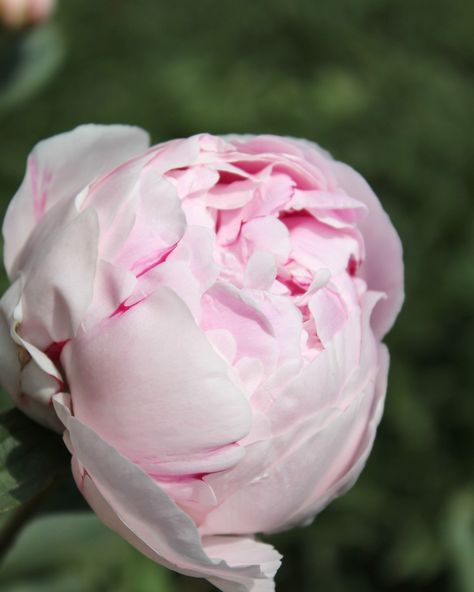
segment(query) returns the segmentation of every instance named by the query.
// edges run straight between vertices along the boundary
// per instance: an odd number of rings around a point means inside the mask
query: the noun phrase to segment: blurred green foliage
[[[66,448],[62,444],[60,435],[39,425],[17,409],[10,409],[0,414],[0,516],[4,513],[12,510],[29,502],[53,485],[57,478],[69,472],[70,458]]]
[[[405,247],[407,304],[388,340],[393,360],[386,411],[369,464],[355,488],[323,512],[312,526],[269,538],[286,557],[277,579],[279,591],[317,592],[472,592],[474,588],[474,358],[474,198],[472,194],[474,137],[468,126],[474,121],[472,6],[469,0],[392,1],[388,0],[260,0],[256,2],[126,0],[64,0],[55,19],[67,49],[61,72],[35,95],[0,113],[0,195],[3,209],[21,181],[28,152],[36,141],[84,122],[125,122],[146,127],[155,141],[196,133],[265,132],[306,137],[319,143],[363,173],[378,193],[401,235]],[[148,562],[87,515],[44,517],[27,529],[0,574],[0,588],[6,592],[48,591],[203,592],[211,589],[205,582],[173,575]]]

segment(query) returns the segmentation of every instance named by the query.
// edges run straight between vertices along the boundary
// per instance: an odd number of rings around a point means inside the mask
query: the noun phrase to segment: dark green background
[[[397,325],[388,338],[393,360],[385,415],[367,469],[352,491],[325,510],[311,527],[270,538],[286,558],[277,578],[279,592],[474,591],[474,403],[473,399],[474,277],[474,199],[468,189],[472,178],[473,132],[473,29],[471,0],[432,1],[376,0],[251,1],[63,0],[54,22],[66,51],[61,62],[59,48],[51,49],[50,64],[62,63],[37,92],[0,111],[0,191],[3,208],[20,183],[29,149],[39,140],[84,122],[125,122],[146,127],[155,141],[196,133],[265,132],[304,137],[316,141],[361,172],[376,190],[400,234],[405,248],[407,301]],[[173,575],[147,561],[106,530],[90,514],[42,518],[28,529],[0,572],[0,588],[6,592],[178,592],[210,590],[205,582]],[[4,85],[12,39],[4,31],[2,40]]]

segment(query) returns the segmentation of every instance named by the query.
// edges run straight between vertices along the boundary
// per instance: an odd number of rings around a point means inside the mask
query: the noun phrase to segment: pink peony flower
[[[102,520],[146,555],[183,574],[205,577],[222,591],[273,591],[273,578],[281,558],[273,548],[254,539],[255,533],[273,532],[308,523],[333,498],[352,486],[367,459],[383,409],[388,365],[387,349],[379,342],[392,325],[404,298],[401,242],[373,192],[361,176],[310,142],[271,136],[231,136],[223,138],[202,134],[148,148],[146,133],[131,127],[88,125],[39,143],[30,156],[25,178],[4,219],[5,263],[12,284],[0,303],[0,381],[17,405],[32,418],[64,432],[78,487]]]
[[[30,24],[42,22],[48,18],[52,13],[56,4],[56,0],[0,0],[0,18],[8,27],[21,27]]]

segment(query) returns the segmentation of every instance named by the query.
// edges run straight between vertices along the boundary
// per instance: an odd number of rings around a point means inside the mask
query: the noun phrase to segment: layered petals
[[[63,432],[78,487],[102,520],[150,558],[185,575],[204,577],[224,592],[271,592],[281,556],[270,546],[256,541],[255,535],[309,523],[324,506],[354,483],[368,457],[383,410],[389,355],[380,340],[392,325],[403,301],[403,264],[399,238],[372,190],[358,174],[309,141],[265,135],[215,137],[205,133],[148,148],[144,131],[120,126],[86,126],[39,144],[30,157],[25,178],[8,211],[4,227],[6,265],[13,283],[0,301],[0,382],[16,404],[33,418]]]
[[[247,533],[253,528],[258,531],[271,532],[300,523],[312,514],[313,506],[326,498],[326,492],[334,487],[354,467],[355,451],[362,450],[369,425],[372,437],[380,417],[379,406],[384,396],[388,367],[384,350],[378,353],[373,336],[363,328],[370,322],[370,315],[377,299],[368,297],[364,306],[364,313],[351,320],[335,341],[302,371],[298,379],[289,384],[265,412],[271,423],[271,436],[247,446],[246,455],[235,468],[224,473],[205,477],[217,496],[217,507],[209,512],[201,528],[203,532],[219,534],[226,532]],[[311,465],[307,464],[304,451],[313,450]]]
[[[339,183],[345,190],[358,199],[368,207],[368,215],[359,225],[364,238],[366,257],[360,271],[361,276],[372,289],[386,294],[386,298],[378,304],[377,308],[374,312],[372,324],[376,336],[380,339],[390,330],[401,308],[404,298],[404,273],[402,247],[400,239],[390,220],[373,191],[360,174],[346,164],[334,161],[332,165]]]
[[[146,473],[98,436],[93,430],[71,414],[67,395],[57,395],[54,401],[55,407],[67,431],[65,437],[73,457],[73,473],[79,488],[91,506],[105,523],[146,555],[161,564],[187,575],[207,578],[222,591],[265,592],[274,590],[273,577],[280,563],[280,555],[268,545],[254,541],[249,537],[202,537],[193,522]]]
[[[156,476],[181,474],[184,462],[187,474],[198,474],[225,468],[238,462],[244,452],[236,443],[247,434],[250,428],[250,409],[244,396],[230,379],[225,365],[195,323],[185,304],[168,288],[160,287],[149,297],[122,313],[111,318],[94,330],[71,341],[64,347],[61,357],[71,391],[75,416],[92,428],[123,454]]]

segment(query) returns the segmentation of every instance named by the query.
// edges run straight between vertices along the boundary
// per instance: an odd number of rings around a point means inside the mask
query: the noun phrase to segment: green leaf
[[[0,414],[0,514],[13,509],[29,500],[46,489],[58,475],[69,467],[69,455],[59,435],[38,425],[18,410],[13,409]]]

